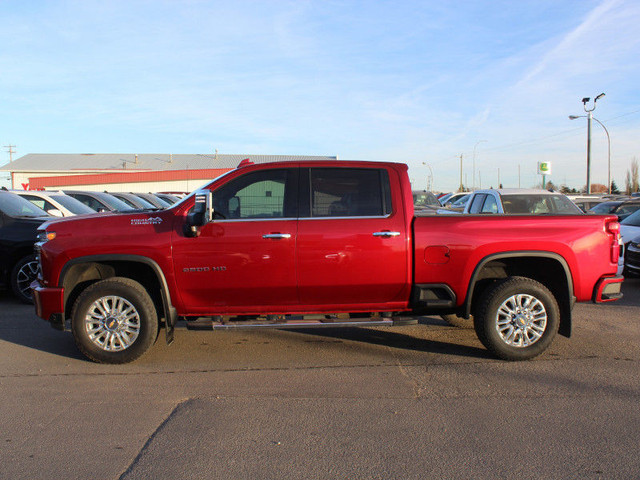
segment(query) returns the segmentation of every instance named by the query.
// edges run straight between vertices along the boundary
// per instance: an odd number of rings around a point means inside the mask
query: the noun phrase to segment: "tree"
[[[616,183],[615,184],[615,180],[612,180],[611,183],[611,193],[614,194],[619,194],[621,193]]]
[[[640,180],[639,176],[640,168],[637,159],[634,157],[631,163],[631,166],[626,175],[626,192],[629,196],[632,193],[640,191]]]
[[[597,183],[595,183],[591,185],[591,193],[608,193],[608,189],[607,189],[606,185],[601,184]]]

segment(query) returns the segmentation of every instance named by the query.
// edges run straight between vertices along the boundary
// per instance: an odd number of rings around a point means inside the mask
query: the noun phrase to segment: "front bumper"
[[[41,318],[50,322],[52,327],[57,329],[64,330],[64,292],[63,288],[55,287],[53,288],[45,287],[36,279],[31,285],[33,299],[35,304],[36,314]]]
[[[603,277],[598,281],[594,289],[593,300],[594,303],[600,303],[614,301],[621,299],[623,295],[621,292],[621,286],[624,279],[623,275],[617,275],[613,276]]]

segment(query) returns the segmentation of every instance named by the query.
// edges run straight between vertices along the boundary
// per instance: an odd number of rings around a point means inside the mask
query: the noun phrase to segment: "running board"
[[[355,327],[394,326],[412,325],[418,323],[417,318],[403,317],[389,318],[361,318],[345,320],[346,319],[324,319],[320,320],[310,319],[287,319],[275,321],[270,321],[262,319],[250,320],[241,320],[224,322],[207,317],[201,317],[199,319],[187,322],[186,328],[190,330],[218,330],[241,329],[262,329],[266,328],[285,329],[328,328]]]

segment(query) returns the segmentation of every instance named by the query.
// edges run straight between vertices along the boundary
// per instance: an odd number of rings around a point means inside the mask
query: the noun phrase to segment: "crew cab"
[[[571,335],[571,310],[576,301],[608,302],[620,297],[621,276],[616,275],[619,228],[616,216],[548,216],[464,215],[415,217],[407,165],[396,163],[348,161],[284,162],[254,165],[244,161],[237,169],[228,172],[165,211],[101,214],[83,218],[64,218],[41,226],[36,248],[41,268],[33,288],[37,314],[59,330],[70,327],[79,350],[95,362],[126,363],[139,357],[154,343],[161,325],[170,344],[177,319],[186,320],[187,325],[217,329],[252,327],[299,328],[365,325],[401,325],[421,315],[454,313],[473,320],[480,341],[498,357],[510,360],[530,359],[548,348],[557,332]]]

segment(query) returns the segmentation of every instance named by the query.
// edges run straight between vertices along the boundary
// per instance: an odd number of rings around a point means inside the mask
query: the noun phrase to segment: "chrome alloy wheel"
[[[24,264],[18,271],[16,278],[16,283],[17,287],[22,295],[27,299],[31,298],[31,293],[30,286],[32,282],[36,279],[39,271],[39,264],[37,260],[33,260]]]
[[[547,324],[547,313],[542,302],[532,295],[524,294],[517,294],[508,298],[502,303],[498,309],[496,317],[496,328],[501,338],[507,345],[515,347],[528,347],[535,343],[541,338],[545,331]]]
[[[141,323],[139,314],[135,307],[127,300],[118,296],[104,296],[94,301],[88,309],[84,322],[86,332],[91,342],[103,350],[110,352],[116,352],[124,350],[131,346],[136,340],[140,332]]]

